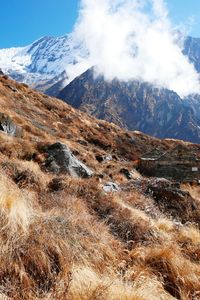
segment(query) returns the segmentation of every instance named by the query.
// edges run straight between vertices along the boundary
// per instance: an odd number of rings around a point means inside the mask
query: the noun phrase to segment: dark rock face
[[[2,131],[11,136],[18,137],[22,137],[23,131],[22,133],[22,128],[14,123],[11,118],[3,113],[0,113],[0,131]]]
[[[46,94],[50,96],[56,97],[59,93],[65,86],[66,85],[65,83],[68,78],[66,72],[62,72],[59,76],[57,76],[50,80],[42,86],[38,85],[37,86],[36,88],[39,90],[43,91]]]
[[[199,214],[200,205],[199,201],[191,197],[189,193],[182,190],[179,185],[167,180],[163,179],[153,179],[147,182],[145,193],[153,197],[159,207],[164,213],[168,213],[174,218],[181,221],[183,223],[190,222],[190,220],[195,220],[196,223],[200,224],[200,212]]]
[[[191,63],[193,63],[198,73],[200,73],[200,38],[195,38],[188,36],[185,40],[184,44],[184,48],[183,53],[184,55],[188,56],[189,59]]]
[[[151,214],[153,218],[157,218],[160,212],[166,215],[174,221],[180,223],[180,225],[191,221],[196,223],[200,225],[200,201],[194,198],[187,192],[182,189],[180,183],[179,183],[162,178],[153,178],[149,179],[143,178],[139,178],[130,181],[122,186],[121,184],[122,191],[127,191],[136,190],[148,196],[150,200],[149,205],[144,207],[145,211]],[[154,210],[156,206],[158,210]],[[153,199],[153,203],[151,202]]]
[[[194,149],[189,149],[183,145],[179,145],[163,153],[155,149],[151,152],[146,154],[140,159],[138,167],[139,171],[146,176],[154,177],[165,178],[179,182],[200,183],[200,159],[199,152],[200,148],[197,144]]]
[[[93,76],[93,69],[90,69],[70,83],[67,87],[63,89],[58,97],[70,104],[74,107],[86,112],[100,119],[112,122],[121,127],[131,130],[138,130],[150,135],[161,138],[172,138],[190,141],[196,143],[200,143],[200,117],[194,111],[189,104],[180,98],[175,92],[165,89],[160,89],[148,83],[136,81],[126,82],[121,82],[116,80],[107,83],[102,76],[96,77]]]
[[[35,89],[44,93],[55,98],[58,94],[63,88],[66,84],[65,83],[67,79],[68,79],[65,71],[60,74],[54,77],[49,80],[38,82],[37,83],[34,87]]]
[[[2,71],[0,67],[0,76],[4,75],[3,71]]]
[[[189,107],[193,116],[197,119],[199,119],[200,117],[200,95],[196,94],[192,95],[191,95],[184,99],[184,105]]]
[[[78,177],[87,178],[92,176],[93,172],[85,165],[77,159],[66,145],[59,142],[56,143],[52,145],[50,145],[46,150],[47,155],[48,153],[48,157],[45,162],[45,168],[54,173],[60,174],[61,173],[67,173],[74,177]]]

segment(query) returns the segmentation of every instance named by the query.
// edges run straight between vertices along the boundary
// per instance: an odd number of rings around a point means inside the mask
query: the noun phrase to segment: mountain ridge
[[[200,142],[200,120],[198,116],[191,107],[189,102],[185,102],[175,92],[165,89],[156,87],[148,83],[138,81],[122,82],[116,79],[110,82],[106,82],[102,76],[95,77],[92,68],[80,76],[75,79],[60,92],[58,97],[74,107],[86,112],[100,119],[106,120],[124,128],[131,130],[138,130],[150,135],[162,138],[173,138],[186,140],[198,143]],[[199,101],[196,97],[197,105]]]

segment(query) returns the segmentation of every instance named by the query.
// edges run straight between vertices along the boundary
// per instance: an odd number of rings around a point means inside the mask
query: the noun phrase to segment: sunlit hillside
[[[179,185],[164,178],[148,178],[139,174],[138,167],[140,157],[155,149],[164,152],[179,145],[199,154],[200,146],[173,140],[161,140],[136,132],[125,131],[113,124],[98,120],[72,108],[63,102],[31,90],[25,85],[10,80],[5,76],[0,76],[0,240],[0,299],[85,300],[170,300],[174,299],[189,300],[200,300],[200,209],[199,188],[196,183]],[[66,156],[68,152],[69,161]]]

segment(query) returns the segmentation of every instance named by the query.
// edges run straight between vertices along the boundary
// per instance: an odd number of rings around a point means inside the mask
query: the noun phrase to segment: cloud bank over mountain
[[[147,81],[153,84],[173,90],[183,97],[193,93],[200,93],[199,76],[195,70],[194,66],[190,63],[187,57],[182,54],[182,46],[180,42],[180,37],[177,30],[170,21],[167,9],[163,0],[82,0],[81,3],[79,16],[73,34],[74,39],[84,44],[89,54],[87,59],[81,58],[80,65],[82,68],[95,65],[97,74],[103,74],[106,80],[111,81],[114,77],[124,81],[133,80],[138,80]],[[71,68],[71,75],[78,73],[79,64]]]

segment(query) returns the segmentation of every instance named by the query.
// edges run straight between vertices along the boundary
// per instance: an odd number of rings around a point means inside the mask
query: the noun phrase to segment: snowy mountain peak
[[[73,74],[72,70],[76,64],[81,64],[86,52],[81,45],[77,45],[74,43],[71,35],[65,35],[60,37],[45,36],[25,47],[21,47],[6,49],[0,49],[0,65],[3,71],[14,79],[24,82],[36,87],[42,82],[45,84],[50,81],[53,83],[53,78],[64,77],[69,81],[86,69],[82,68],[77,74]]]
[[[88,53],[84,46],[73,39],[73,34],[70,34],[59,37],[45,36],[37,40],[28,46],[6,49],[0,49],[0,67],[5,74],[7,74],[14,79],[18,81],[24,82],[41,91],[45,92],[56,84],[56,91],[61,89],[71,81],[91,67],[88,57]],[[200,73],[200,39],[188,37],[185,41],[183,53],[188,57],[190,61],[195,67],[198,73]]]

